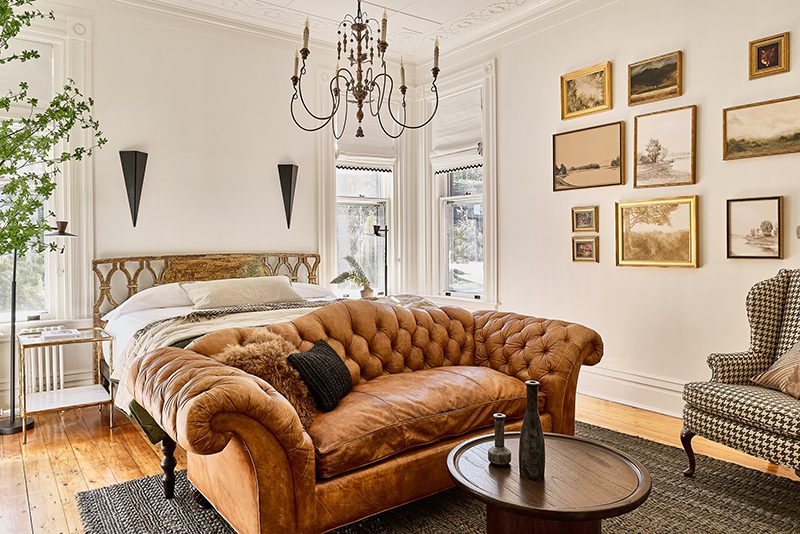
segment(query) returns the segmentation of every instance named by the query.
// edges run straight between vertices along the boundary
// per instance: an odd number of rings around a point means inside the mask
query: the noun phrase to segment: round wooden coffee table
[[[507,467],[494,467],[488,462],[487,452],[494,442],[494,435],[482,436],[468,440],[452,449],[447,460],[448,468],[457,485],[487,504],[487,533],[600,533],[602,519],[622,515],[640,506],[648,498],[651,488],[651,479],[646,469],[637,461],[614,449],[599,443],[570,436],[545,433],[546,460],[545,479],[538,482],[520,478],[518,460],[519,432],[511,432],[506,435],[505,445],[512,451],[512,464]]]

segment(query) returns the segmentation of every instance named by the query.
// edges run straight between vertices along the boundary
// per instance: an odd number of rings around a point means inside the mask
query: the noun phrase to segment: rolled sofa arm
[[[716,382],[734,385],[743,385],[751,383],[751,379],[760,373],[766,371],[770,366],[772,362],[767,357],[757,355],[752,352],[738,352],[740,353],[716,354],[711,354],[707,359],[707,363],[712,372],[711,382]]]
[[[575,400],[578,377],[581,365],[595,365],[601,360],[603,353],[603,341],[598,333],[582,325],[563,321],[537,318],[513,313],[484,311],[475,313],[475,365],[485,365],[521,380],[537,379],[546,395],[545,411],[552,416],[554,433],[574,434]]]

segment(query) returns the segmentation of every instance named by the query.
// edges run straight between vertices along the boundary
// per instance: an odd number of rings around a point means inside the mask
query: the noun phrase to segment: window
[[[363,270],[376,294],[386,294],[386,252],[387,241],[385,231],[376,236],[374,226],[386,227],[388,217],[392,172],[381,169],[357,169],[349,167],[336,167],[336,251],[337,274],[352,269],[346,258],[352,257]],[[347,282],[338,286],[338,292],[344,296],[356,295],[360,288],[351,282]]]
[[[441,202],[442,238],[442,264],[444,268],[443,293],[447,296],[462,296],[482,298],[484,293],[484,233],[483,168],[479,164],[468,168],[440,172],[435,175],[442,181],[441,189],[444,193]]]

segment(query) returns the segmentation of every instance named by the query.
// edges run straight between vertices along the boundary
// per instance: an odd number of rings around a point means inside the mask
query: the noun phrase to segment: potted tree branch
[[[23,82],[0,97],[0,115],[11,118],[0,119],[0,263],[9,265],[11,274],[11,327],[10,378],[15,376],[16,354],[14,350],[16,295],[16,274],[17,260],[27,254],[58,250],[56,243],[45,242],[45,232],[51,229],[50,219],[55,215],[47,209],[48,201],[56,190],[58,177],[64,164],[90,157],[95,149],[105,144],[98,122],[91,115],[94,102],[81,93],[74,81],[69,80],[44,108],[36,98],[30,96],[28,83]],[[39,59],[39,52],[32,50],[9,54],[9,41],[36,20],[55,18],[52,12],[44,13],[32,7],[34,0],[0,0],[0,66],[13,62],[25,62]],[[12,378],[10,390],[10,417],[0,421],[0,435],[21,431],[22,422],[16,419],[14,411],[15,395]],[[89,131],[93,140],[89,146],[76,146],[70,135],[79,130]]]
[[[351,269],[340,274],[331,281],[332,284],[340,284],[347,281],[350,281],[362,288],[360,293],[362,298],[373,298],[374,292],[370,285],[370,281],[357,261],[353,256],[347,256],[343,259],[350,265]]]

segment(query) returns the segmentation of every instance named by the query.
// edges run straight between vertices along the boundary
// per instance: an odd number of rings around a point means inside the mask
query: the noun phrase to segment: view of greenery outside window
[[[444,195],[441,200],[443,229],[442,241],[445,272],[443,294],[450,296],[482,297],[484,292],[484,249],[483,170],[480,165],[464,169],[440,172],[435,175],[443,182]]]
[[[359,170],[337,166],[336,173],[337,199],[336,218],[337,272],[343,272],[351,269],[344,257],[353,256],[366,274],[376,295],[386,294],[384,279],[385,268],[384,257],[385,238],[374,235],[373,225],[386,226],[392,172],[379,170]],[[338,287],[338,293],[350,296],[357,296],[360,289],[350,282],[346,282]]]
[[[25,256],[18,259],[17,270],[17,316],[23,318],[33,314],[44,314],[47,310],[46,274],[46,266],[47,252],[38,252],[30,249]],[[13,254],[8,254],[0,255],[0,323],[10,321],[11,299],[11,287]],[[40,217],[45,215],[40,209]],[[4,184],[0,182],[0,190]]]

